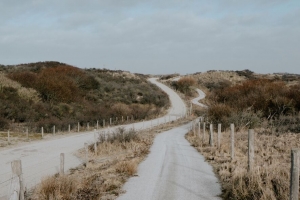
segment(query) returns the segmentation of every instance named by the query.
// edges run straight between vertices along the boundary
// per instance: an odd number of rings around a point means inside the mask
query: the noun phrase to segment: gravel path
[[[196,98],[192,100],[192,103],[199,106],[207,108],[207,106],[201,103],[199,103],[199,100],[204,99],[206,95],[205,94],[202,90],[198,89],[195,90],[198,92],[199,96]]]
[[[138,169],[138,176],[130,178],[123,189],[127,191],[124,195],[120,196],[117,200],[193,200],[206,199],[210,200],[215,199],[221,199],[217,197],[221,192],[221,188],[211,166],[205,161],[204,157],[195,150],[184,137],[191,125],[189,124],[161,133],[156,137],[150,153],[146,160],[141,163]]]
[[[30,188],[40,182],[42,177],[55,174],[55,173],[59,172],[59,157],[60,153],[65,153],[65,170],[78,166],[82,161],[77,158],[74,154],[78,149],[83,148],[85,142],[92,143],[94,139],[94,132],[86,132],[74,135],[66,135],[65,137],[55,138],[48,140],[44,140],[33,142],[16,147],[14,147],[0,151],[0,200],[5,199],[8,194],[10,183],[9,179],[11,178],[11,162],[17,159],[21,159],[22,162],[24,182],[26,187]],[[179,96],[170,88],[156,81],[156,79],[152,77],[149,81],[157,85],[168,94],[171,102],[171,107],[167,115],[158,119],[121,126],[127,129],[133,128],[138,129],[148,128],[152,125],[156,125],[166,122],[164,121],[175,120],[180,116],[184,116],[186,109],[185,105]],[[103,129],[100,131],[108,131],[108,129]],[[113,131],[114,127],[110,129]]]

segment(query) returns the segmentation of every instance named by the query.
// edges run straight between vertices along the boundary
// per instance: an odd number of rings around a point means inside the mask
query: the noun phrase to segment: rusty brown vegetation
[[[63,63],[53,62],[41,62],[12,66],[0,66],[0,129],[4,130],[11,129],[17,126],[28,127],[30,132],[39,132],[41,127],[44,127],[45,132],[51,132],[51,128],[55,125],[57,130],[66,131],[68,123],[73,127],[79,122],[81,126],[88,123],[93,124],[98,120],[102,123],[102,119],[119,118],[129,116],[137,120],[153,117],[163,112],[168,107],[169,103],[167,95],[156,87],[148,82],[145,76],[132,74],[128,72],[120,71],[113,71],[105,69],[80,69]]]

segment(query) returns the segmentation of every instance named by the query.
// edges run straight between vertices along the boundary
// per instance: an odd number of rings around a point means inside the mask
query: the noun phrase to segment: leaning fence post
[[[222,137],[221,134],[221,124],[218,124],[218,136],[217,134],[218,138],[217,145],[218,149],[220,149],[221,137]]]
[[[292,149],[291,152],[291,162],[290,179],[290,200],[298,200],[299,198],[299,163],[300,149]]]
[[[253,129],[249,129],[248,134],[248,171],[252,171],[253,170],[254,160],[254,131]]]
[[[210,132],[209,143],[212,148],[214,146],[213,135],[213,124],[210,124]]]
[[[235,127],[234,129],[234,124],[232,124],[230,125],[231,131],[231,159],[233,160],[235,156],[235,152],[234,137],[234,131]]]
[[[60,156],[60,175],[64,175],[64,153],[61,153]]]

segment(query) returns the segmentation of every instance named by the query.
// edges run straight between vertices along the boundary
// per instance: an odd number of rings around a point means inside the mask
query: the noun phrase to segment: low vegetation
[[[241,130],[235,134],[235,156],[234,160],[231,160],[230,149],[230,133],[226,130],[223,132],[220,149],[214,147],[210,147],[208,143],[208,135],[206,135],[205,141],[201,132],[201,137],[191,132],[186,136],[189,141],[206,159],[214,168],[221,182],[223,191],[223,199],[250,200],[288,199],[289,199],[290,171],[290,153],[292,148],[300,148],[300,135],[288,133],[279,135],[272,135],[264,134],[265,130],[261,128],[260,129],[256,129],[255,144],[254,168],[252,172],[247,172],[247,146],[248,138],[247,131]],[[216,132],[213,138],[217,138]]]
[[[165,93],[147,81],[145,76],[122,71],[113,71],[105,69],[80,69],[63,63],[53,62],[41,62],[37,63],[24,64],[13,66],[0,66],[0,129],[4,130],[11,129],[18,129],[23,130],[25,126],[32,132],[39,132],[42,126],[45,132],[51,132],[51,128],[55,125],[57,129],[63,131],[67,129],[67,125],[75,126],[79,121],[81,126],[88,123],[95,123],[97,119],[102,123],[103,119],[127,117],[128,116],[137,120],[154,117],[163,112],[167,109],[169,104],[168,97]]]
[[[133,130],[126,131],[121,128],[110,134],[106,135],[101,134],[98,138],[97,147],[97,155],[95,153],[93,144],[89,146],[89,160],[81,166],[70,170],[69,174],[60,176],[60,175],[45,177],[42,181],[34,190],[29,192],[28,199],[35,200],[69,200],[74,199],[83,200],[87,199],[94,200],[102,199],[111,200],[115,199],[125,191],[122,191],[122,187],[128,178],[136,174],[138,165],[145,157],[148,153],[156,134],[169,129],[174,126],[188,122],[182,120],[181,121],[166,125],[162,125],[150,130],[137,132]],[[83,149],[79,157],[85,158]]]
[[[280,81],[264,79],[257,79],[253,80],[247,80],[240,84],[213,90],[212,92],[207,95],[208,100],[210,100],[210,106],[207,112],[207,117],[214,123],[221,123],[227,126],[231,123],[235,123],[238,128],[248,127],[249,128],[258,127],[262,125],[272,126],[273,130],[279,134],[287,131],[300,132],[300,126],[296,124],[299,120],[300,102],[300,84],[289,86],[284,82]]]

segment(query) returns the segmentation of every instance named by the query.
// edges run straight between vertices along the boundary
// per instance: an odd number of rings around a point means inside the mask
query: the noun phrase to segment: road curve
[[[197,91],[199,96],[196,98],[192,99],[192,103],[199,106],[206,108],[207,108],[207,106],[201,103],[199,103],[199,100],[204,99],[206,95],[205,94],[202,90],[198,89],[195,90]]]
[[[139,165],[137,176],[130,178],[123,188],[127,192],[119,197],[118,200],[191,200],[208,199],[206,200],[221,199],[217,196],[221,194],[221,188],[211,166],[205,161],[204,157],[195,150],[184,137],[184,136],[188,131],[190,124],[175,128],[160,134],[156,137],[154,143],[146,160]]]
[[[46,140],[31,142],[28,144],[0,151],[0,200],[5,199],[8,193],[10,183],[9,179],[11,178],[11,161],[18,159],[22,160],[23,176],[25,185],[28,189],[39,183],[42,177],[49,175],[52,175],[59,172],[59,157],[60,153],[65,153],[65,170],[78,166],[82,161],[77,158],[74,154],[77,150],[83,147],[85,142],[90,143],[94,142],[94,132],[86,132],[75,135],[67,135],[62,138],[54,138],[50,140]],[[158,82],[154,77],[148,80],[154,84],[155,84],[168,94],[171,102],[171,106],[166,116],[153,120],[121,126],[127,129],[133,128],[138,129],[142,129],[161,124],[170,120],[174,120],[181,116],[184,116],[186,111],[186,106],[179,96],[170,88]],[[101,131],[113,131],[116,127],[108,129],[101,129]]]

